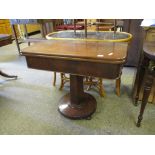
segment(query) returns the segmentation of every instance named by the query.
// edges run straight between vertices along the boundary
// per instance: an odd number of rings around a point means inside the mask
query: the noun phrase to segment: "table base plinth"
[[[58,109],[61,114],[66,117],[72,119],[82,119],[90,117],[94,112],[95,112],[97,103],[95,99],[92,95],[85,93],[84,93],[82,98],[78,104],[71,103],[70,97],[70,93],[66,95],[61,98],[59,102],[60,104],[59,103],[59,107]]]

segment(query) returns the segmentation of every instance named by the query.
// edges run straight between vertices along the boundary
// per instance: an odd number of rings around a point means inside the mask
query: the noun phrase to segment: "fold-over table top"
[[[125,61],[127,56],[127,51],[128,43],[123,43],[103,42],[93,41],[79,40],[47,40],[49,41],[40,42],[23,49],[22,52],[23,55],[28,56],[34,56],[51,57],[67,59],[79,60],[90,61],[96,61],[114,63],[121,63]]]

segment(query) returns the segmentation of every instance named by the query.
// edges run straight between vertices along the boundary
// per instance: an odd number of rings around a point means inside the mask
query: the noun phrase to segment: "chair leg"
[[[121,82],[121,78],[120,76],[117,80],[116,78],[116,92],[117,96],[120,96],[120,88]]]
[[[55,86],[56,82],[56,72],[54,72],[54,77],[53,86]]]
[[[89,91],[91,88],[93,81],[92,82],[92,77],[87,77],[86,82],[89,82],[90,83],[87,88],[86,90]]]
[[[103,88],[103,80],[104,79],[100,78],[98,80],[99,84],[98,82],[99,92],[100,96],[103,97],[105,96],[105,92]]]
[[[9,75],[1,71],[0,70],[0,75],[7,78],[13,78],[17,79],[17,76],[11,75]]]
[[[98,89],[98,90],[101,97],[104,97],[105,96],[105,92],[103,88],[103,82],[102,78],[98,78],[97,81],[93,81],[93,77],[87,77],[85,83],[86,84],[88,84],[87,91],[89,91],[93,85],[94,86]]]
[[[59,90],[62,90],[64,86],[64,73],[60,73],[61,78],[61,82]]]

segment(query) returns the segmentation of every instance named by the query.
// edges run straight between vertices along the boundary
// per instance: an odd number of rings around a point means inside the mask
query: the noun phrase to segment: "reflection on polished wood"
[[[44,42],[35,44],[35,46],[32,46],[28,48],[29,50],[25,53],[27,54],[32,53],[30,54],[41,55],[43,54],[42,51],[45,51],[46,57],[51,56],[51,52],[53,57],[61,56],[62,59],[71,59],[83,61],[87,60],[97,62],[109,62],[112,64],[118,64],[123,61],[124,62],[125,62],[127,54],[126,51],[125,51],[128,45],[127,43],[111,43],[94,41],[94,42],[74,40],[50,40],[52,41],[48,41]],[[26,48],[23,50],[22,51],[23,54]]]
[[[92,42],[76,40],[52,40],[46,42],[38,43],[22,50],[22,54],[27,57],[26,58],[27,63],[30,68],[46,70],[65,73],[69,73],[71,78],[70,85],[70,95],[64,96],[60,101],[59,109],[60,113],[67,117],[74,119],[78,119],[85,118],[91,116],[95,112],[96,108],[96,103],[95,99],[91,95],[87,95],[83,90],[83,76],[89,76],[102,78],[115,79],[119,78],[121,71],[122,67],[126,60],[128,43],[114,43],[96,42],[98,41]]]

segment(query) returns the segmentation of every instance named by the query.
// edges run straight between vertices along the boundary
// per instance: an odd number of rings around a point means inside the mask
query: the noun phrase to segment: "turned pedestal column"
[[[95,98],[91,95],[87,93],[84,92],[83,85],[83,76],[71,75],[70,76],[70,93],[62,97],[59,102],[60,102],[59,107],[58,109],[60,113],[66,117],[73,119],[81,119],[86,118],[90,116],[95,112],[96,108],[96,102]]]

